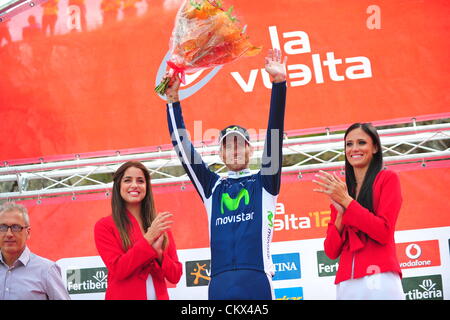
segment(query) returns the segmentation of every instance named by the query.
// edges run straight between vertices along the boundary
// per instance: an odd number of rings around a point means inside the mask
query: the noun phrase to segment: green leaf
[[[190,0],[190,4],[198,10],[202,10],[201,9],[202,4],[200,3],[198,3],[194,0]]]
[[[237,18],[234,16],[232,16],[232,12],[234,8],[234,6],[231,6],[225,13],[230,19],[230,20],[234,22],[234,20],[235,22]]]

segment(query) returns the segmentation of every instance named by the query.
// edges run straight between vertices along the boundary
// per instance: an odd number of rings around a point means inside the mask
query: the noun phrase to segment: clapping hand
[[[165,233],[162,233],[159,238],[155,239],[157,240],[153,242],[152,246],[156,252],[157,254],[157,259],[160,264],[162,263],[162,258],[164,250],[163,245],[164,240],[165,236]]]
[[[343,182],[333,171],[333,175],[330,174],[321,170],[316,176],[322,181],[314,180],[312,181],[322,188],[313,189],[313,191],[322,193],[326,194],[330,197],[330,201],[337,211],[337,215],[334,223],[339,233],[342,234],[343,229],[342,220],[345,210],[353,199],[349,195],[347,191],[347,187],[345,182]]]
[[[165,231],[170,228],[173,221],[166,219],[171,218],[172,214],[168,212],[164,212],[157,215],[157,216],[153,221],[151,225],[147,230],[148,231],[144,234],[144,238],[149,242],[149,244],[153,247],[157,254],[157,259],[160,264],[162,263],[162,258],[164,249],[163,244],[165,236]]]
[[[313,182],[322,188],[313,189],[313,191],[323,193],[328,195],[332,201],[343,208],[347,208],[350,203],[353,199],[349,195],[347,189],[346,183],[341,180],[336,174],[337,173],[330,174],[321,170],[315,176],[321,180],[313,180]],[[336,209],[339,211],[339,207],[335,205]]]
[[[170,228],[173,221],[166,219],[171,218],[172,214],[168,212],[165,212],[158,214],[156,218],[153,221],[151,225],[147,230],[148,231],[144,234],[144,238],[149,242],[152,246],[154,242],[158,240],[163,233]]]

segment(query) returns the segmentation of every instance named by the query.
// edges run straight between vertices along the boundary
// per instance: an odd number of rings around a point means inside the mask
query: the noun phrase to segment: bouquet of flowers
[[[181,6],[177,14],[174,27],[170,41],[170,48],[171,56],[167,64],[172,69],[170,73],[173,77],[178,76],[183,84],[185,81],[185,73],[192,73],[199,70],[218,66],[231,62],[242,56],[253,56],[260,53],[262,47],[256,47],[251,44],[248,36],[245,32],[246,26],[242,28],[235,16],[232,15],[233,8],[232,6],[227,10],[224,9],[222,3],[218,0],[185,0]],[[171,79],[166,77],[154,90],[159,94],[164,95],[166,89]]]

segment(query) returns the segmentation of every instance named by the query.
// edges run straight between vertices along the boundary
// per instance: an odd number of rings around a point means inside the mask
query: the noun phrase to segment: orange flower
[[[242,56],[253,56],[261,53],[261,47],[256,47],[250,43],[249,38],[244,29],[240,25],[236,17],[232,16],[233,7],[231,7],[225,12],[220,1],[208,0],[185,0],[178,12],[176,17],[175,24],[170,43],[171,57],[168,62],[169,67],[174,70],[174,77],[178,75],[184,84],[184,74],[195,72],[199,70],[219,66],[231,62]],[[157,93],[163,95],[167,87],[169,80],[164,83],[160,83],[155,89]]]

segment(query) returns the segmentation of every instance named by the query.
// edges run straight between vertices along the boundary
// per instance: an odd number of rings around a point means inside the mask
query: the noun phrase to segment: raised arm
[[[190,179],[201,197],[203,202],[211,196],[213,186],[219,178],[219,175],[213,173],[203,161],[200,155],[195,149],[190,140],[184,123],[181,106],[178,95],[178,90],[181,82],[176,78],[169,86],[166,91],[167,103],[167,118],[169,130],[172,142],[178,157]]]
[[[286,100],[286,69],[287,55],[281,63],[281,53],[278,49],[270,50],[265,60],[265,69],[271,77],[272,81],[272,88],[268,126],[262,160],[261,174],[264,188],[272,195],[278,195],[280,189],[282,164],[282,150],[284,126],[284,120]]]

